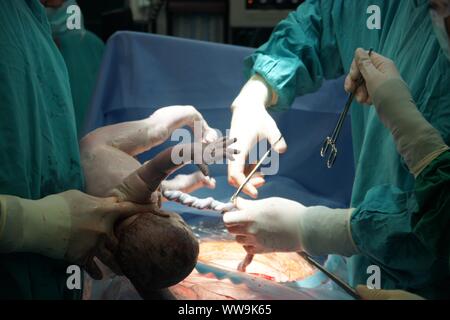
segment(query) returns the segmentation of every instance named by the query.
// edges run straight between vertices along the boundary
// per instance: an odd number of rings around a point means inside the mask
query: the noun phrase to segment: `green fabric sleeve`
[[[268,42],[261,47],[252,55],[245,60],[246,73],[248,77],[256,73],[262,75],[278,96],[278,102],[272,107],[279,110],[288,108],[297,96],[316,91],[321,85],[324,78],[330,79],[340,77],[344,72],[337,45],[335,33],[332,22],[331,13],[332,1],[308,0],[277,25]]]
[[[397,288],[415,291],[421,288],[445,281],[449,276],[448,259],[438,257],[426,240],[431,235],[424,230],[413,226],[412,217],[419,209],[415,196],[413,192],[404,192],[390,185],[385,185],[373,188],[368,192],[364,201],[353,213],[350,221],[352,237],[361,254],[368,258],[372,264],[380,267],[383,271],[383,276],[389,277],[390,282],[395,284]]]
[[[420,209],[413,217],[413,225],[419,237],[436,255],[445,259],[450,259],[450,151],[447,151],[431,162],[416,179],[415,191],[418,204]]]
[[[436,248],[448,246],[448,236],[444,230],[448,230],[449,201],[442,198],[448,197],[448,187],[440,192],[436,199],[429,198],[429,206],[435,207],[435,212],[429,212],[427,207],[421,207],[423,201],[413,192],[404,192],[390,185],[384,185],[371,188],[362,204],[354,211],[350,221],[352,237],[360,252],[370,260],[372,264],[376,265],[383,269],[383,274],[390,277],[391,282],[395,283],[398,288],[414,290],[435,285],[449,278],[450,272],[448,265],[449,258],[443,254],[439,254]],[[440,198],[440,205],[431,203]]]

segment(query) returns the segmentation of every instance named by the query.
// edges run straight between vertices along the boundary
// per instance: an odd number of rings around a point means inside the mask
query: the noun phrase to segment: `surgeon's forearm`
[[[381,120],[392,133],[399,152],[402,155],[412,174],[417,177],[422,171],[426,167],[435,159],[449,148],[445,143],[438,131],[428,122],[424,118],[417,108],[406,84],[401,79],[392,79],[385,83],[376,90],[373,96],[373,101],[378,114]]]
[[[52,258],[59,259],[63,259],[67,248],[70,234],[71,224],[71,220],[67,204],[62,197],[55,195],[38,200],[32,200],[22,199],[18,197],[4,195],[0,195],[0,253],[25,252],[38,253]]]

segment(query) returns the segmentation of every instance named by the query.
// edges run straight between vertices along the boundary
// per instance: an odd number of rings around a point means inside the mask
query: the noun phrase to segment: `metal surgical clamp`
[[[327,166],[330,170],[332,168],[336,160],[338,150],[336,146],[336,143],[340,135],[346,117],[355,97],[356,90],[364,83],[364,79],[362,76],[358,79],[355,90],[351,93],[350,93],[343,111],[340,115],[339,119],[335,128],[331,136],[326,137],[321,149],[320,154],[322,158],[326,158],[327,152],[329,155],[327,161]],[[373,49],[369,49],[369,56],[371,56]]]

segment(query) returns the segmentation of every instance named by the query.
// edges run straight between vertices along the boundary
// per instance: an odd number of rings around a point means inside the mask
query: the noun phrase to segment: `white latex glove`
[[[345,87],[347,91],[354,91],[358,77],[363,76],[366,84],[358,88],[356,95],[359,102],[366,103],[373,102],[378,115],[385,126],[391,131],[399,153],[401,154],[413,175],[418,176],[426,166],[449,148],[445,143],[440,134],[422,115],[417,108],[407,86],[401,78],[394,63],[390,60],[374,52],[370,57],[367,52],[361,49],[357,49],[350,73],[347,77]]]
[[[281,198],[271,198],[255,201],[245,200],[239,197],[236,202],[237,211],[228,212],[224,214],[223,220],[229,232],[236,235],[236,240],[243,245],[247,252],[252,254],[274,252],[299,252],[304,251],[312,255],[329,254],[333,253],[348,256],[355,254],[357,250],[351,237],[349,222],[352,210],[346,209],[332,209],[324,207],[306,207],[297,202]]]
[[[4,253],[15,252],[27,252],[40,254],[57,259],[63,259],[69,262],[81,265],[96,279],[102,276],[93,259],[94,254],[106,261],[110,261],[109,251],[106,247],[112,248],[117,242],[113,232],[113,226],[117,220],[126,218],[136,214],[148,211],[149,207],[126,202],[118,203],[116,198],[97,198],[72,189],[71,191],[49,196],[39,200],[28,200],[12,196],[0,196],[0,252]]]
[[[214,189],[216,185],[215,179],[204,175],[202,172],[198,171],[188,175],[181,174],[177,175],[172,179],[164,180],[161,184],[161,189],[164,190],[180,191],[184,193],[190,193],[204,187],[211,189]]]
[[[231,124],[230,137],[239,139],[234,147],[239,150],[240,154],[235,157],[235,161],[231,161],[228,166],[228,179],[230,184],[238,188],[245,179],[245,162],[253,146],[260,140],[267,139],[277,153],[285,153],[287,146],[284,139],[273,145],[280,138],[281,134],[275,122],[265,108],[273,104],[272,91],[261,76],[254,75],[243,88],[239,95],[234,101],[232,105],[232,110],[233,114]],[[263,177],[259,175],[250,180],[243,190],[247,194],[254,198],[258,195],[257,187],[263,185],[264,181]]]
[[[368,105],[372,104],[372,100],[373,94],[380,85],[391,79],[402,79],[393,61],[373,51],[369,58],[368,52],[360,48],[355,51],[355,56],[353,62],[352,62],[350,71],[345,80],[345,89],[348,93],[356,91],[355,98],[359,103]],[[357,83],[362,76],[366,82],[357,88]]]
[[[357,293],[365,300],[424,300],[424,298],[414,294],[401,290],[382,290],[370,289],[366,286],[359,285],[356,289]]]

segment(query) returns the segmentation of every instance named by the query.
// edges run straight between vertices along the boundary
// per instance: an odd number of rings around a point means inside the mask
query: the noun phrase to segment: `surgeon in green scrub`
[[[68,17],[67,10],[71,5],[78,5],[75,0],[56,0],[46,3],[47,16],[49,20],[52,31],[53,37],[65,61],[68,71],[69,76],[77,126],[78,138],[81,139],[84,133],[83,128],[93,93],[104,50],[104,44],[100,38],[85,28],[81,17],[81,29],[69,30],[66,23]]]
[[[440,32],[445,15],[438,19],[428,0],[372,1],[306,1],[276,27],[269,41],[244,62],[250,79],[232,105],[233,113],[230,136],[239,137],[237,148],[242,152],[229,166],[229,183],[239,185],[244,179],[245,158],[253,144],[259,139],[267,138],[272,145],[279,137],[281,133],[266,110],[280,110],[288,108],[296,96],[316,91],[325,79],[337,78],[350,70],[356,47],[373,48],[376,52],[395,61],[402,77],[408,85],[418,110],[438,132],[447,146],[450,141],[450,68],[448,52]],[[450,297],[448,259],[435,259],[434,253],[430,251],[430,239],[419,239],[411,231],[411,220],[415,219],[420,196],[413,194],[416,168],[409,168],[396,149],[394,138],[378,117],[375,109],[352,105],[352,132],[356,173],[349,209],[334,209],[323,207],[307,207],[295,202],[279,198],[250,202],[238,200],[237,204],[240,211],[224,215],[224,220],[228,228],[250,253],[273,251],[305,251],[316,254],[335,254],[350,257],[344,261],[350,285],[366,284],[370,275],[367,271],[370,266],[380,266],[381,287],[385,289],[406,289],[428,298],[439,297]],[[263,178],[248,184],[244,191],[251,196],[257,197],[257,187],[264,183]],[[273,146],[280,153],[288,149],[284,140]],[[430,238],[434,233],[427,232],[429,225],[423,222],[420,226]],[[332,255],[329,265],[342,259]],[[358,101],[363,102],[364,98],[358,95]],[[293,143],[301,143],[304,136]],[[379,19],[380,24],[371,23]]]
[[[113,232],[112,227],[117,219],[144,212],[147,208],[126,202],[118,203],[116,198],[97,198],[82,193],[84,182],[80,161],[72,99],[66,66],[53,40],[45,9],[39,0],[0,0],[0,226],[0,299],[72,299],[80,297],[81,291],[67,286],[68,275],[67,266],[77,263],[98,277],[98,270],[92,258],[95,254],[103,261],[98,249],[106,246]]]
[[[450,200],[450,147],[446,145],[440,135],[423,117],[416,107],[406,84],[405,84],[392,61],[375,53],[370,56],[363,49],[358,49],[355,56],[355,61],[346,80],[346,89],[354,92],[357,79],[362,75],[366,81],[359,91],[360,97],[367,102],[373,102],[378,115],[383,123],[392,133],[399,152],[416,178],[415,187],[413,192],[417,201],[417,208],[409,222],[410,230],[404,230],[426,246],[430,262],[440,260],[444,264],[450,261]],[[364,286],[360,286],[356,288],[363,298],[375,300],[384,299],[420,299],[417,295],[398,290],[371,290]],[[450,33],[446,33],[445,42],[450,43]],[[408,251],[402,253],[407,255]]]

